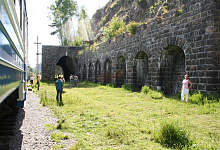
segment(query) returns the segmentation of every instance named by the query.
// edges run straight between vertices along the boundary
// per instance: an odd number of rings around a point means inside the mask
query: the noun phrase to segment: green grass
[[[147,89],[143,92],[132,92],[124,88],[115,88],[112,86],[104,86],[100,84],[87,83],[85,82],[79,84],[79,88],[69,88],[69,82],[65,83],[65,86],[63,96],[63,106],[58,106],[56,103],[56,92],[54,82],[45,82],[41,83],[40,91],[34,90],[37,93],[42,97],[41,100],[42,105],[48,107],[53,110],[55,116],[59,118],[57,125],[53,127],[46,125],[55,133],[68,133],[68,136],[76,140],[75,145],[63,145],[57,149],[65,147],[71,149],[89,149],[93,150],[100,149],[106,149],[110,150],[119,149],[125,150],[132,149],[170,149],[174,148],[181,149],[220,149],[220,103],[218,102],[201,105],[190,103],[184,103],[174,97],[168,98],[164,97],[161,93]],[[178,140],[178,135],[182,136],[186,145],[181,143],[180,147],[171,146],[164,142],[164,138],[160,138],[166,126],[171,127],[166,133],[171,135]],[[154,98],[155,94],[159,95],[160,99]],[[168,144],[171,139],[168,138]],[[165,123],[167,119],[169,123]],[[154,93],[152,97],[152,92]]]

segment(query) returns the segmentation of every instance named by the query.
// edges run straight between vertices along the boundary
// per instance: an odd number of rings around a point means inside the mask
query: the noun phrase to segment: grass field
[[[184,103],[176,98],[171,98],[153,99],[149,94],[145,94],[142,92],[131,92],[121,88],[114,88],[91,83],[80,83],[78,88],[75,87],[70,89],[68,81],[65,85],[63,96],[63,101],[64,105],[60,106],[56,104],[56,91],[54,82],[42,82],[39,92],[35,89],[33,91],[41,96],[41,101],[42,105],[52,109],[55,115],[59,120],[56,126],[51,125],[47,125],[48,129],[52,130],[51,138],[58,142],[54,149],[58,149],[67,148],[71,150],[83,149],[100,150],[108,149],[109,150],[120,149],[125,150],[166,149],[220,149],[220,102],[208,103],[201,105],[189,103]],[[76,141],[69,145],[59,144],[60,141],[69,139],[73,139]]]

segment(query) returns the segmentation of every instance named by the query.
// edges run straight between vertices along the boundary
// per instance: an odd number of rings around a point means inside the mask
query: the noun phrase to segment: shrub
[[[107,87],[116,88],[116,86],[115,85],[111,83],[107,83],[106,85]]]
[[[176,11],[177,16],[182,15],[182,9],[179,9],[177,10]]]
[[[83,45],[83,41],[79,38],[81,37],[76,37],[72,43],[72,46],[82,46]]]
[[[110,40],[108,39],[112,39],[111,38],[116,36],[116,33],[119,34],[118,32],[115,32],[120,29],[122,32],[125,25],[125,24],[122,19],[121,21],[119,17],[114,17],[111,21],[111,22],[108,26],[104,28],[103,32],[104,38]]]
[[[138,0],[137,4],[139,4],[143,2],[143,0]]]
[[[203,104],[210,103],[219,102],[220,96],[220,95],[216,94],[212,95],[208,95],[207,93],[195,91],[191,91],[189,95],[189,101],[192,103],[196,104],[200,104],[205,105]]]
[[[205,105],[203,104],[207,102],[207,101],[206,97],[200,92],[195,92],[195,93],[189,96],[189,101],[192,103],[196,104],[200,104]]]
[[[134,35],[135,33],[136,28],[139,24],[140,26],[140,23],[133,21],[131,21],[126,27],[128,32],[129,32],[130,35]]]
[[[134,92],[138,91],[137,90],[136,87],[132,86],[133,85],[128,85],[124,84],[123,86],[122,84],[122,88],[129,91]]]
[[[151,97],[151,98],[156,99],[162,99],[163,98],[163,94],[161,92],[155,91],[150,91],[150,93],[149,93]]]
[[[159,130],[154,135],[154,139],[159,143],[166,147],[173,148],[181,149],[185,147],[188,147],[192,145],[192,141],[190,140],[188,131],[186,131],[179,121],[169,120],[170,121],[165,121],[161,122],[161,126]]]
[[[146,85],[142,87],[141,92],[145,94],[146,94],[150,91],[150,87],[149,87]]]
[[[164,6],[163,9],[163,13],[167,13],[168,11],[168,6]]]
[[[123,26],[121,27],[113,33],[115,34],[113,35],[117,36],[121,34],[121,33],[125,33],[126,32],[126,28]]]

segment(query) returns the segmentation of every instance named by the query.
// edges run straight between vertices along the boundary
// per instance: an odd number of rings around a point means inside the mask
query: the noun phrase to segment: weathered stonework
[[[188,73],[193,84],[193,89],[203,91],[216,93],[220,93],[220,52],[219,48],[220,40],[220,26],[219,21],[220,19],[219,2],[211,0],[191,0],[182,7],[182,15],[178,15],[175,10],[169,12],[169,13],[162,15],[162,21],[160,22],[156,19],[149,21],[147,25],[141,25],[136,30],[136,34],[130,36],[126,33],[119,35],[114,41],[113,39],[99,45],[94,52],[87,53],[82,57],[80,58],[79,65],[87,67],[85,68],[81,67],[80,72],[81,78],[87,79],[88,76],[92,77],[93,81],[105,82],[106,70],[106,61],[110,60],[111,72],[111,78],[110,82],[121,85],[123,83],[117,83],[118,75],[117,64],[121,62],[118,61],[119,58],[124,58],[124,68],[126,68],[124,79],[124,84],[134,85],[138,86],[147,84],[153,88],[161,88],[168,93],[174,93],[179,92],[184,74]],[[101,65],[101,74],[97,76],[97,63]],[[141,75],[138,75],[138,68]],[[88,73],[84,73],[86,69]],[[178,54],[172,54],[176,52]],[[147,63],[144,66],[143,63]],[[145,79],[139,79],[143,77]],[[146,54],[146,59],[144,58]]]
[[[69,79],[69,72],[73,74],[76,74],[78,71],[78,52],[84,48],[82,47],[75,47],[57,46],[47,46],[43,45],[42,48],[42,80],[54,80],[55,78],[55,73],[56,67],[57,65],[62,67],[64,69],[62,70],[67,69],[68,74],[64,74],[65,78],[65,79]],[[70,66],[69,68],[65,66],[64,68],[62,65],[67,65],[65,64],[71,64],[68,66]],[[66,63],[58,63],[62,60],[66,61],[64,62]],[[68,59],[70,62],[72,63],[68,63]],[[67,60],[67,63],[66,62]]]
[[[142,23],[136,30],[135,36],[124,33],[115,38],[117,40],[110,40],[97,46],[95,51],[85,53],[81,56],[77,56],[78,52],[82,47],[71,48],[67,55],[73,60],[74,68],[74,73],[78,74],[81,80],[88,80],[98,82],[112,83],[120,86],[124,84],[134,85],[138,88],[145,85],[148,85],[153,88],[162,90],[166,93],[171,94],[177,93],[180,90],[185,73],[189,74],[190,79],[193,84],[193,89],[213,93],[220,93],[220,52],[219,48],[220,42],[220,4],[218,0],[191,0],[184,4],[181,15],[177,14],[175,9],[161,16],[162,21],[155,18],[149,21],[147,25]],[[54,79],[55,67],[61,57],[66,56],[66,47],[62,48],[50,46],[43,46],[42,75],[42,79],[47,80]]]

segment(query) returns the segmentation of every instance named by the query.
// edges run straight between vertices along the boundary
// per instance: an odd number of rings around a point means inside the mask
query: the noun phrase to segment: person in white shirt
[[[192,83],[191,82],[188,78],[188,73],[187,75],[186,73],[185,78],[182,83],[183,83],[181,91],[181,99],[184,103],[184,96],[186,93],[186,104],[188,101],[189,90],[192,86]],[[188,84],[190,84],[190,87],[188,87]]]
[[[30,80],[30,84],[33,85],[33,81],[34,79],[33,75],[31,75]]]

